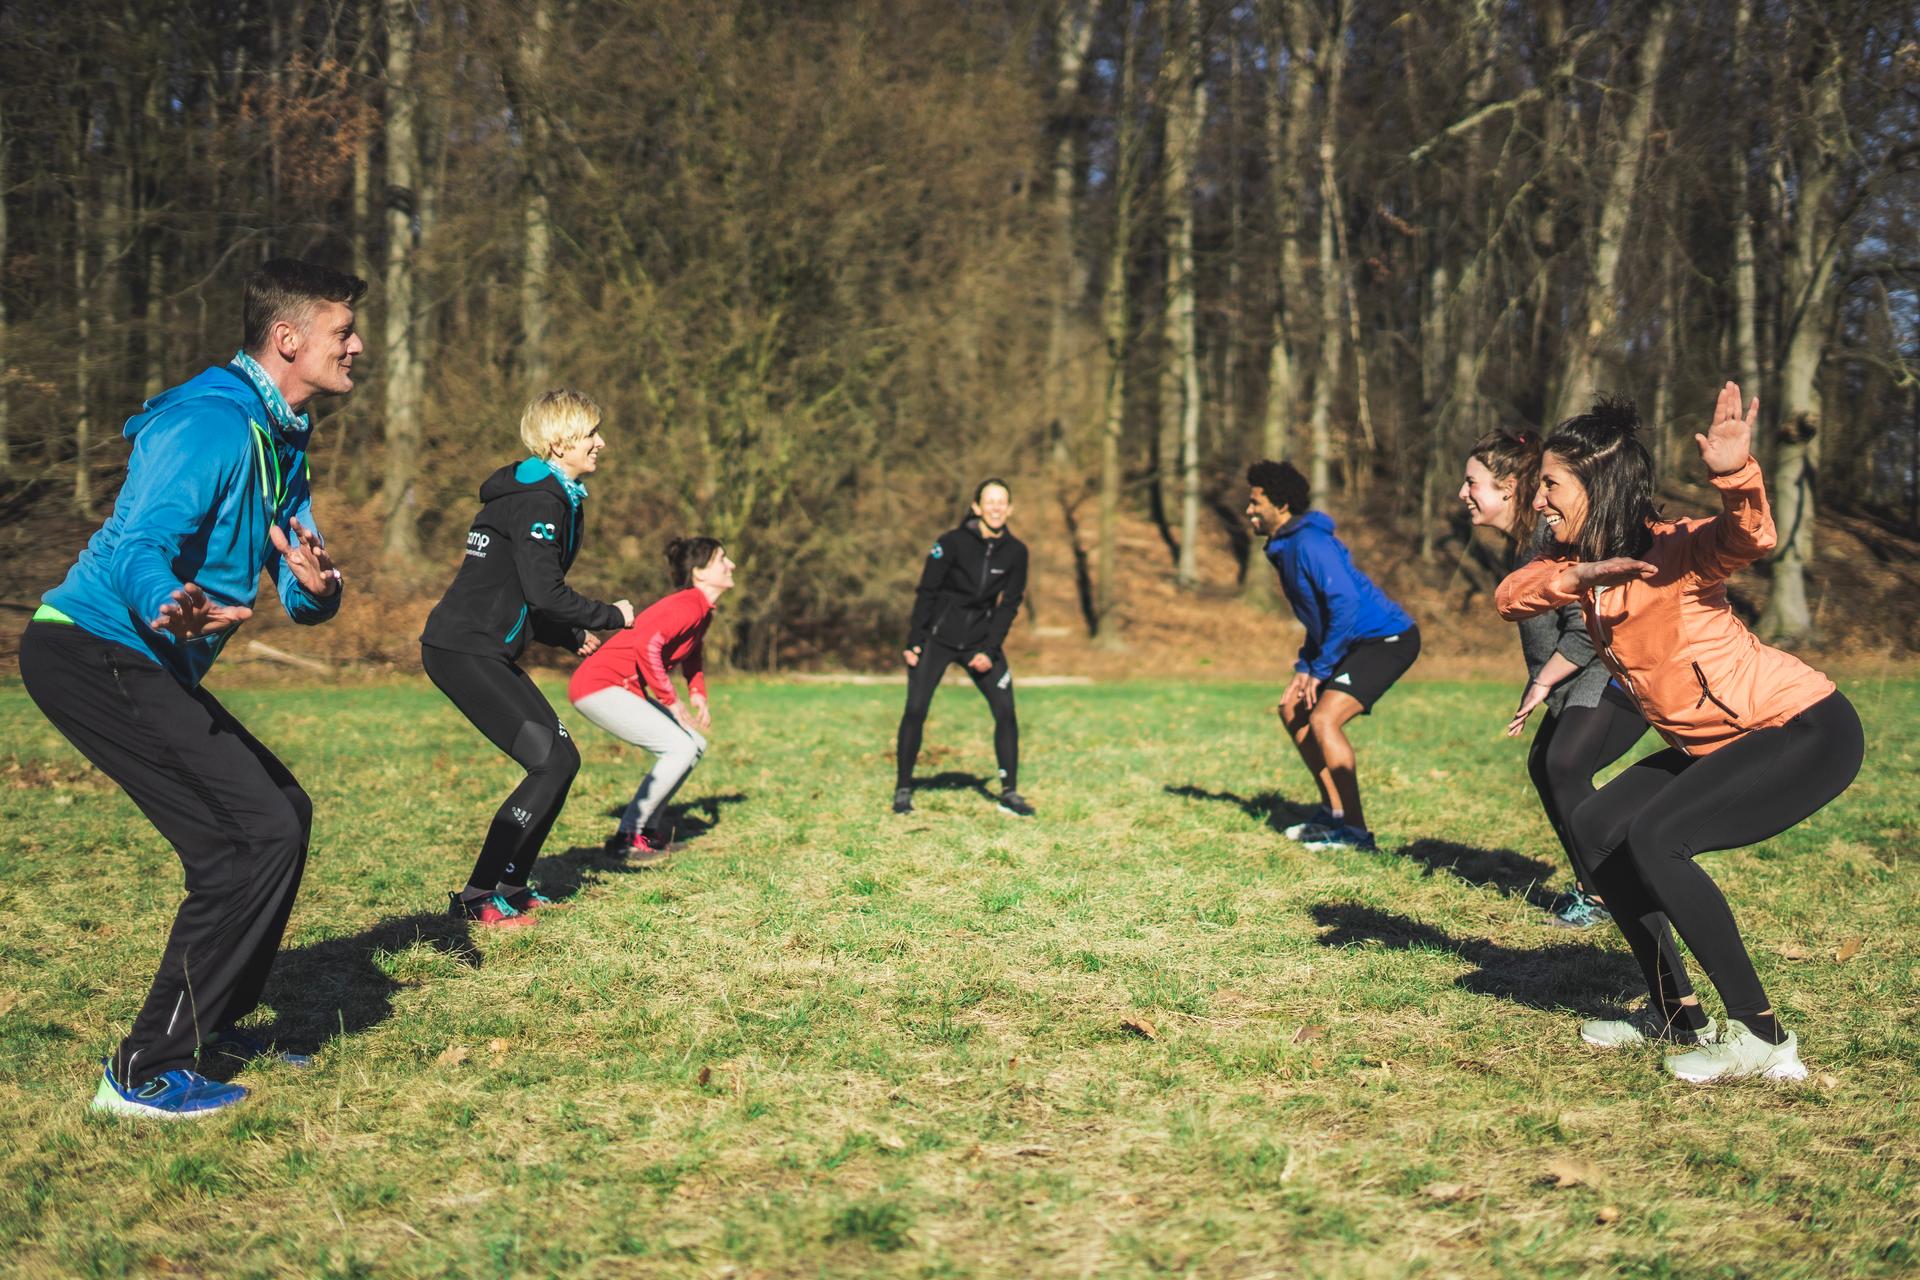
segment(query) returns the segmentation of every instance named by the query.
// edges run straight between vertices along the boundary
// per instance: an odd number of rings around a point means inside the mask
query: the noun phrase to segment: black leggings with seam
[[[422,644],[422,664],[431,680],[490,742],[528,772],[493,816],[468,882],[485,890],[500,884],[524,886],[545,839],[561,810],[580,765],[580,754],[547,699],[520,667],[504,659],[462,653]]]
[[[1770,1006],[1724,895],[1694,859],[1700,853],[1751,846],[1794,827],[1848,789],[1864,758],[1864,734],[1852,704],[1837,690],[1784,724],[1751,732],[1707,756],[1690,756],[1672,747],[1635,763],[1582,804],[1572,817],[1571,831],[1616,922],[1629,942],[1656,999],[1673,986],[1655,934],[1668,920],[1715,985],[1730,1017],[1751,1018]]]
[[[1593,776],[1631,750],[1647,728],[1638,708],[1624,695],[1609,688],[1596,706],[1567,706],[1556,712],[1550,711],[1536,732],[1527,759],[1528,772],[1552,828],[1564,847],[1578,881],[1590,892],[1596,892],[1567,826],[1577,807],[1595,793]]]
[[[976,651],[953,649],[933,641],[924,644],[917,664],[908,670],[908,697],[896,740],[897,788],[910,788],[926,719],[933,697],[950,665],[967,663]],[[1018,733],[1010,668],[1003,653],[994,651],[992,665],[983,673],[964,668],[988,703],[994,719],[994,747],[1003,790],[1017,791]]]

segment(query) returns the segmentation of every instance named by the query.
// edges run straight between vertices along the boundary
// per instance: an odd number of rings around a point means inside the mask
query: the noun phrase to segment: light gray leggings
[[[708,745],[702,734],[682,726],[669,711],[650,699],[615,685],[584,696],[573,703],[580,713],[597,726],[619,738],[657,755],[654,766],[641,782],[620,821],[620,832],[653,831],[653,821],[702,757]]]

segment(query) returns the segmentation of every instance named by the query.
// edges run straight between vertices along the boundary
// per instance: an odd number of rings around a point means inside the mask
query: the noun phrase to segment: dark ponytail
[[[1654,462],[1638,435],[1640,421],[1632,400],[1598,395],[1589,411],[1563,421],[1545,442],[1545,450],[1565,463],[1585,487],[1588,507],[1584,522],[1570,550],[1581,561],[1596,561],[1622,556],[1641,557],[1652,544],[1651,523],[1660,517],[1654,502]]]
[[[1512,535],[1515,545],[1523,548],[1530,545],[1537,517],[1532,502],[1538,486],[1541,459],[1543,452],[1541,439],[1537,433],[1526,430],[1514,431],[1496,429],[1481,436],[1470,449],[1469,460],[1478,460],[1496,481],[1513,480],[1515,511]]]
[[[676,589],[685,589],[691,585],[694,571],[709,566],[722,547],[722,543],[715,538],[699,536],[688,538],[676,537],[670,541],[665,551],[673,584]]]

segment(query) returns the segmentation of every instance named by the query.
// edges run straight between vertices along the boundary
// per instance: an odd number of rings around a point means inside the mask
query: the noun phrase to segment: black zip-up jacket
[[[1002,647],[1024,596],[1029,563],[1026,546],[1009,531],[994,539],[980,534],[978,517],[969,517],[961,526],[942,535],[931,550],[919,582],[906,645],[911,650],[932,641],[956,650],[994,654]]]
[[[587,630],[618,630],[625,622],[618,608],[582,596],[567,586],[564,579],[578,552],[584,530],[584,515],[543,461],[531,458],[496,471],[480,487],[482,506],[466,536],[465,557],[451,585],[429,616],[420,642],[440,649],[517,661],[532,640],[577,650]]]

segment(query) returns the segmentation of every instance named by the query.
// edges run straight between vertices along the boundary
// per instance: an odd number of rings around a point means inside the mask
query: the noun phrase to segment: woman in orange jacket
[[[1669,746],[1630,767],[1578,807],[1571,819],[1572,835],[1645,974],[1652,1001],[1639,1018],[1583,1023],[1582,1039],[1600,1048],[1663,1041],[1691,1047],[1666,1058],[1667,1070],[1692,1083],[1748,1077],[1804,1078],[1795,1035],[1780,1027],[1723,895],[1694,858],[1700,853],[1750,846],[1792,828],[1842,793],[1856,776],[1864,755],[1863,733],[1852,705],[1822,673],[1754,638],[1728,605],[1724,580],[1774,547],[1776,538],[1759,467],[1749,453],[1758,400],[1743,414],[1740,388],[1725,384],[1709,432],[1694,437],[1724,510],[1713,519],[1661,519],[1653,505],[1653,468],[1631,404],[1603,399],[1588,413],[1564,422],[1548,440],[1535,504],[1560,546],[1509,575],[1495,595],[1501,617],[1516,621],[1577,601],[1604,662]],[[1704,1015],[1686,977],[1655,945],[1664,915],[1718,989],[1730,1018],[1722,1030]]]

